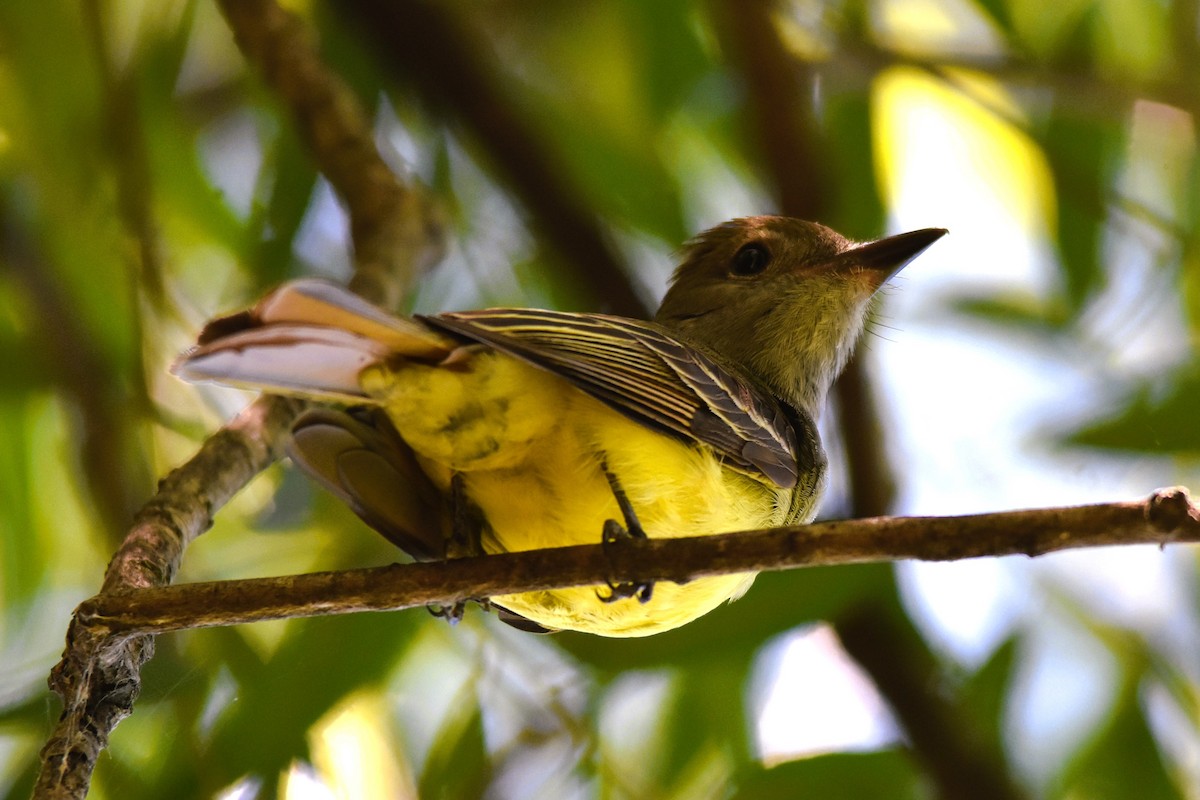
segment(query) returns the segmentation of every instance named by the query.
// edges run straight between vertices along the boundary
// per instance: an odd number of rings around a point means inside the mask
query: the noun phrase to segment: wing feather
[[[630,417],[682,439],[702,443],[714,449],[730,465],[752,476],[789,489],[797,484],[800,463],[810,460],[799,448],[795,424],[811,426],[813,422],[795,409],[785,409],[782,402],[744,375],[654,323],[603,315],[524,309],[495,309],[452,313],[420,318],[430,326],[491,346],[563,376],[584,391]],[[813,431],[804,430],[799,438],[811,442]]]

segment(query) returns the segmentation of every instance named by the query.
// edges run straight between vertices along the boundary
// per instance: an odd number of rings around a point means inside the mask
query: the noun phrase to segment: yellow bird
[[[824,487],[826,462],[815,425],[829,388],[850,355],[875,290],[946,231],[927,228],[860,245],[821,225],[785,217],[763,216],[732,220],[691,240],[653,323],[597,314],[506,308],[399,319],[332,284],[306,279],[284,285],[246,312],[212,322],[172,369],[184,379],[247,386],[352,404],[347,410],[323,408],[303,414],[293,429],[292,457],[372,526],[419,561],[476,552],[499,553],[597,542],[621,518],[631,534],[671,538],[811,522]],[[492,597],[518,627],[577,630],[608,636],[644,636],[676,628],[745,593],[754,575],[738,574],[650,587],[583,587]]]

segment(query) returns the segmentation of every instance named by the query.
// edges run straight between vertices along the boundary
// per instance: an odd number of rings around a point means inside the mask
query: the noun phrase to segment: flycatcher
[[[189,381],[214,381],[342,402],[347,409],[322,408],[303,414],[294,427],[291,451],[296,461],[392,542],[421,561],[479,550],[494,553],[591,543],[625,526],[633,536],[680,537],[811,522],[824,487],[826,462],[815,425],[830,385],[843,368],[864,325],[870,299],[880,286],[947,231],[927,228],[860,245],[817,223],[770,215],[729,221],[691,240],[653,323],[606,315],[508,308],[398,319],[334,285],[310,279],[285,284],[246,312],[212,322],[172,370]],[[737,574],[653,587],[571,588],[491,598],[519,627],[575,630],[610,636],[644,636],[676,628],[745,593],[754,575]]]

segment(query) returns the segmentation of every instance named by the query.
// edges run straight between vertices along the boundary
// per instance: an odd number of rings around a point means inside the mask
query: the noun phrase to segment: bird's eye
[[[770,252],[766,246],[759,242],[753,242],[745,245],[736,252],[732,260],[730,271],[732,275],[745,277],[759,274],[766,268],[770,261]]]

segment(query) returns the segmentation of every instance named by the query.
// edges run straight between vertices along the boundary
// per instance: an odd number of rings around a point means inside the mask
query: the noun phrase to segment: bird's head
[[[786,217],[762,216],[732,220],[698,235],[687,246],[655,320],[739,366],[790,403],[817,418],[829,386],[843,368],[864,325],[870,300],[883,284],[923,250],[947,232],[943,229],[923,229],[861,244],[849,240],[824,225]]]

